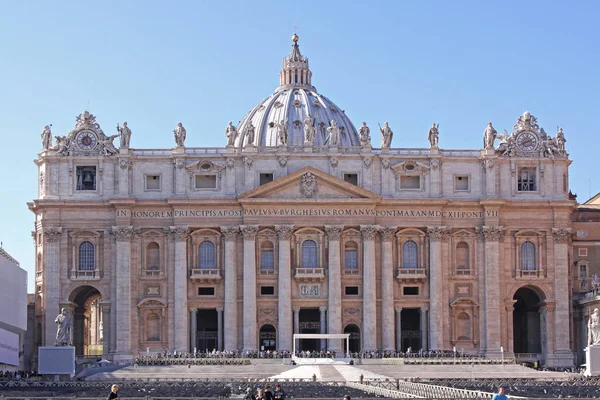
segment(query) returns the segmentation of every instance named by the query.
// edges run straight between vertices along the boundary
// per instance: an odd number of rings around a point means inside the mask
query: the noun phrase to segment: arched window
[[[402,268],[413,269],[418,268],[418,246],[413,240],[409,240],[403,243],[402,250]]]
[[[198,252],[199,268],[202,269],[216,269],[216,263],[215,244],[207,240],[202,242],[199,246]]]
[[[94,258],[94,246],[90,241],[85,241],[80,244],[79,249],[79,271],[93,271],[95,268],[94,263],[95,265]]]
[[[315,241],[311,240],[305,240],[302,244],[302,268],[318,268],[317,255],[317,245]]]
[[[526,241],[521,246],[521,269],[523,270],[532,271],[536,270],[535,255],[535,246],[532,242]]]
[[[464,242],[459,242],[456,247],[456,268],[460,270],[470,270],[469,257],[469,248],[468,244]]]
[[[358,269],[358,245],[354,242],[348,242],[345,246],[345,252],[344,257],[345,265],[345,269],[354,270]]]
[[[154,242],[147,244],[146,253],[146,270],[160,270],[160,249],[158,244]]]
[[[261,245],[261,270],[265,270],[270,271],[274,270],[274,247],[272,243],[267,241]]]
[[[152,313],[148,318],[146,328],[147,326],[147,341],[160,341],[160,317],[156,313]]]
[[[463,312],[463,313],[459,314],[457,318],[457,336],[458,340],[471,340],[471,326],[470,319],[469,315]]]

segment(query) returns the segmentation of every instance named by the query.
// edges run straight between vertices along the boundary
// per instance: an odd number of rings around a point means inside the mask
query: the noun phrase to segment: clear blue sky
[[[427,131],[432,122],[440,123],[440,148],[479,149],[482,145],[482,131],[490,120],[499,132],[512,127],[517,116],[528,109],[550,135],[555,133],[557,125],[563,127],[572,161],[569,183],[581,202],[600,190],[600,176],[592,166],[597,157],[596,140],[600,102],[600,34],[598,30],[599,1],[500,1],[293,1],[16,1],[0,0],[0,183],[0,241],[32,276],[34,252],[30,235],[35,218],[25,205],[37,196],[37,169],[33,162],[40,148],[40,134],[45,124],[52,123],[54,135],[64,135],[74,127],[74,117],[87,107],[107,133],[113,132],[117,122],[127,121],[133,132],[132,148],[161,148],[173,146],[172,129],[181,120],[188,131],[187,146],[194,147],[225,145],[224,128],[229,120],[238,121],[277,86],[282,57],[289,53],[294,24],[298,26],[301,50],[310,59],[313,81],[319,92],[332,99],[358,126],[364,119],[372,128],[387,119],[395,132],[393,147],[427,147]]]

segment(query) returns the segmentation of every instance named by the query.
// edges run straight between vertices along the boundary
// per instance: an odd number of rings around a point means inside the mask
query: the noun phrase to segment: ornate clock
[[[528,132],[524,132],[517,136],[516,141],[518,148],[522,151],[530,152],[535,150],[538,145],[538,139],[536,135],[532,133]]]
[[[75,139],[77,144],[80,149],[85,150],[91,150],[96,146],[97,142],[97,138],[95,133],[91,131],[87,130],[83,130],[77,134]]]

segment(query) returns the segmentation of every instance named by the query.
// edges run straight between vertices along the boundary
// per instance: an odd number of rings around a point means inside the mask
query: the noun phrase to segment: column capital
[[[198,308],[194,307],[190,307],[189,310],[190,312],[194,312],[194,313],[198,311]]]
[[[326,306],[320,306],[319,309],[321,313],[323,313],[327,311],[328,307]]]
[[[483,239],[487,242],[495,241],[499,241],[504,235],[504,230],[502,226],[484,226],[486,225],[476,228],[476,231],[480,236]]]
[[[426,306],[423,306],[420,308],[422,312],[426,312],[430,309]]]
[[[59,242],[62,235],[62,227],[44,227],[46,228],[42,228],[42,232],[47,243],[55,243]]]
[[[164,229],[165,234],[169,236],[169,237],[177,242],[184,242],[187,240],[188,236],[188,228],[184,226],[171,226],[169,227]]]
[[[363,240],[374,240],[380,228],[378,225],[360,225],[360,230],[362,234],[363,238]]]
[[[299,310],[300,312],[301,307],[293,307],[293,312],[295,313],[299,313]]]
[[[216,307],[216,311],[219,313],[223,312],[224,311],[224,307]]]
[[[570,228],[552,228],[552,233],[554,240],[555,243],[560,244],[568,244],[572,236],[572,232]]]
[[[239,231],[239,226],[224,226],[220,227],[221,232],[225,238],[226,242],[227,241],[235,240],[240,230]]]
[[[244,240],[255,240],[257,232],[258,232],[259,225],[240,225],[240,229],[244,238]]]
[[[129,242],[140,234],[140,229],[129,225],[118,225],[113,227],[112,225],[111,234],[117,242]]]
[[[290,240],[293,234],[294,225],[275,225],[275,230],[278,234],[279,240]]]
[[[109,313],[110,313],[111,309],[111,302],[109,301],[101,301],[99,304],[102,311],[102,312]]]
[[[427,227],[427,234],[431,242],[432,241],[436,241],[447,240],[449,235],[449,229],[445,226],[430,226],[432,227]]]
[[[381,228],[380,232],[382,239],[384,242],[388,242],[392,241],[396,232],[397,228],[396,226],[388,227],[387,226]]]
[[[330,241],[334,241],[340,239],[342,232],[343,234],[344,225],[325,225],[324,227],[328,237]]]
[[[397,306],[395,307],[394,308],[395,312],[398,313],[402,311],[403,307]]]

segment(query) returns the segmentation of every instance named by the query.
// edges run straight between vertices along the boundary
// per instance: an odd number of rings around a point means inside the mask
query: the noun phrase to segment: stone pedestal
[[[75,375],[75,347],[71,346],[43,346],[38,349],[38,374],[61,375]]]
[[[589,346],[585,349],[586,353],[586,369],[584,373],[585,376],[600,376],[600,348],[599,344],[594,346]]]

